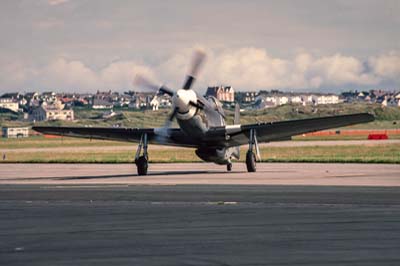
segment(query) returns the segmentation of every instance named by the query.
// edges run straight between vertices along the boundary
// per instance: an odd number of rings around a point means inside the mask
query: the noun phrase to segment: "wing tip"
[[[375,120],[375,118],[374,114],[373,114],[369,112],[365,113],[362,113],[362,115],[364,115],[367,121],[365,122],[371,122]]]

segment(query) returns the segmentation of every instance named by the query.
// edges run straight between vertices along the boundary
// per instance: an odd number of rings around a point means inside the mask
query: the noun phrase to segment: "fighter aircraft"
[[[258,143],[291,139],[292,136],[315,131],[373,121],[375,116],[367,113],[363,113],[276,122],[266,122],[241,125],[239,119],[239,109],[236,105],[233,125],[226,125],[224,111],[220,102],[214,96],[204,97],[191,88],[205,59],[205,52],[196,51],[188,74],[182,88],[176,91],[164,86],[158,86],[141,76],[136,77],[136,84],[152,89],[158,96],[167,94],[172,97],[173,108],[164,127],[158,128],[127,128],[85,127],[48,127],[34,126],[33,130],[46,134],[66,136],[134,142],[139,142],[135,157],[138,175],[146,175],[148,171],[148,144],[156,144],[196,148],[195,152],[198,157],[205,161],[227,166],[227,171],[232,171],[232,159],[239,159],[240,154],[239,150],[240,146],[248,144],[248,150],[246,154],[246,164],[248,172],[256,172],[256,161],[261,160]],[[175,119],[180,128],[170,128],[171,122]]]

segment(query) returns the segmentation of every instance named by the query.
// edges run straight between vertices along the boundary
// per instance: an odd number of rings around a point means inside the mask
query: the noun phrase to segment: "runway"
[[[125,164],[117,165],[0,164],[0,265],[244,265],[400,265],[400,255],[398,251],[400,240],[400,208],[399,165],[329,164],[259,164],[259,172],[252,174],[244,173],[244,165],[236,164],[234,173],[226,173],[223,167],[208,164],[152,165],[149,176],[139,178],[133,174],[134,166]],[[299,185],[292,185],[296,180]]]
[[[89,185],[96,184],[119,185],[181,185],[185,184],[216,185],[314,185],[339,186],[400,186],[400,165],[390,164],[338,164],[316,163],[257,163],[257,173],[248,173],[244,163],[235,163],[232,172],[227,172],[226,167],[209,163],[182,163],[170,164],[150,164],[148,176],[137,176],[135,164],[0,164],[0,184],[39,184],[62,185]]]

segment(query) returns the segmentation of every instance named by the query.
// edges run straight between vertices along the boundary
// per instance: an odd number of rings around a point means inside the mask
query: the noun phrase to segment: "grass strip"
[[[400,164],[400,145],[396,144],[374,146],[362,145],[330,146],[283,147],[276,147],[262,148],[261,151],[263,162],[301,162],[336,163],[383,163]],[[78,148],[74,151],[52,151],[48,153],[44,152],[26,152],[16,150],[5,153],[5,159],[0,161],[2,163],[132,163],[134,160],[134,151],[96,151],[80,150]],[[195,154],[193,149],[176,148],[161,150],[163,149],[153,150],[150,147],[149,154],[150,163],[167,163],[190,162],[202,162]],[[241,148],[241,162],[245,159],[246,148]]]

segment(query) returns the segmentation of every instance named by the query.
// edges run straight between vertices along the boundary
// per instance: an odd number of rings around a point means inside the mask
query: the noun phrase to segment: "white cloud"
[[[132,88],[132,81],[135,75],[139,73],[154,79],[154,75],[152,71],[149,67],[134,62],[124,61],[114,62],[101,69],[96,71],[79,61],[74,60],[70,61],[64,58],[60,58],[55,60],[45,67],[38,70],[33,78],[39,81],[42,86],[46,88],[81,89],[85,90],[106,89],[121,89]]]
[[[320,78],[321,82],[321,85],[334,86],[339,86],[345,84],[350,84],[369,85],[376,84],[380,81],[371,73],[367,73],[364,65],[360,60],[350,56],[345,56],[338,54],[334,54],[336,55],[324,57],[317,59],[311,63],[310,67],[307,71],[307,73],[312,79],[316,78]]]
[[[369,63],[374,73],[378,76],[380,76],[386,78],[393,79],[399,81],[400,79],[400,53],[393,51],[376,57],[371,57],[369,61]]]
[[[208,81],[229,84],[242,89],[263,89],[288,88],[292,89],[301,88],[318,88],[326,86],[334,87],[348,84],[369,85],[376,84],[381,80],[372,73],[367,73],[362,61],[356,58],[349,56],[345,56],[338,54],[316,58],[310,54],[304,52],[297,54],[293,59],[286,59],[270,56],[264,49],[250,48],[243,48],[241,49],[224,52],[211,59],[211,65],[205,76]]]
[[[63,58],[59,58],[43,68],[38,70],[36,74],[36,78],[39,82],[43,86],[47,88],[57,88],[61,86],[64,88],[96,88],[99,84],[98,75],[91,69],[81,62],[79,61],[69,61]]]
[[[49,5],[54,6],[64,4],[70,1],[68,0],[49,0],[47,1]]]
[[[337,54],[319,57],[307,52],[300,52],[291,58],[281,58],[272,56],[263,49],[249,47],[237,49],[228,49],[217,51],[209,50],[206,64],[194,88],[204,90],[206,86],[223,84],[231,85],[240,90],[279,89],[304,89],[343,88],[350,85],[359,86],[377,86],[384,81],[399,85],[400,67],[400,53],[392,52],[369,58],[366,62],[352,56]],[[73,89],[85,91],[93,91],[99,89],[110,89],[114,90],[127,89],[134,89],[132,82],[135,75],[139,73],[154,80],[156,76],[163,82],[174,88],[179,88],[182,84],[190,62],[191,49],[187,49],[153,65],[125,60],[113,62],[99,69],[91,67],[81,61],[58,58],[53,60],[43,67],[32,67],[23,62],[0,64],[0,88],[23,90],[27,88],[68,90]]]
[[[147,77],[154,80],[154,74],[152,70],[147,66],[133,62],[129,61],[120,61],[111,64],[101,70],[98,76],[98,80],[102,83],[102,87],[107,86],[110,88],[116,88],[115,86],[119,86],[118,88],[132,88],[132,82],[135,76],[135,75],[139,74]]]

